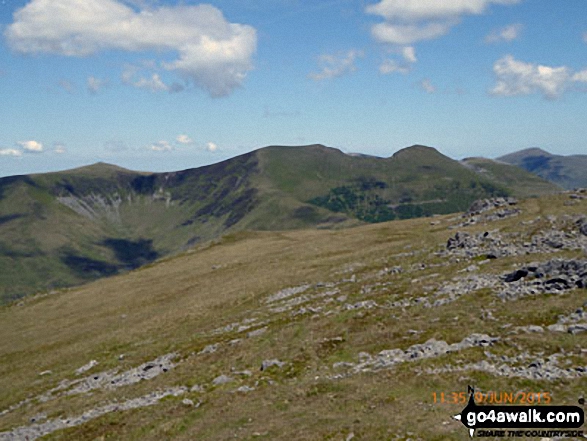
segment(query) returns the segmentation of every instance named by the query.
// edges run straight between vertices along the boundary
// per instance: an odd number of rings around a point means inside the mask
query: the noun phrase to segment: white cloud
[[[473,14],[477,15],[483,13],[490,4],[511,4],[518,3],[520,0],[447,0],[441,1],[419,0],[381,0],[379,3],[367,6],[366,11],[371,14],[381,15],[387,19],[415,20],[422,20],[448,18],[468,14]]]
[[[218,148],[217,144],[216,144],[212,142],[208,142],[206,146],[206,150],[210,152],[215,152]]]
[[[307,76],[316,81],[338,77],[339,77],[347,73],[356,71],[355,60],[358,58],[363,57],[363,52],[358,50],[352,49],[346,52],[341,52],[336,55],[328,54],[321,55],[318,60],[321,68],[321,71],[317,73],[311,73]]]
[[[39,153],[43,152],[43,148],[44,149],[42,144],[34,140],[29,140],[27,141],[23,141],[16,143],[19,145],[23,148],[25,152],[30,153]]]
[[[14,157],[22,156],[22,152],[19,150],[15,149],[11,149],[7,148],[9,149],[0,149],[0,156],[16,156]]]
[[[406,74],[410,72],[411,70],[410,66],[400,63],[395,60],[388,60],[383,61],[379,67],[379,72],[384,75],[394,73],[399,73]]]
[[[145,78],[143,77],[138,79],[138,80],[131,83],[134,87],[139,88],[145,89],[149,90],[153,92],[162,91],[169,91],[169,86],[163,82],[158,74],[152,74],[151,78]]]
[[[193,144],[193,140],[187,135],[183,134],[181,134],[176,137],[176,139],[177,143],[185,145]]]
[[[5,36],[13,50],[23,53],[50,53],[68,56],[85,56],[110,49],[134,52],[152,51],[177,54],[177,60],[159,63],[160,68],[176,72],[197,86],[203,88],[213,96],[227,95],[242,84],[247,74],[252,68],[252,58],[256,50],[257,41],[256,30],[251,26],[228,22],[219,9],[207,4],[195,5],[162,6],[155,8],[134,9],[117,0],[33,0],[14,13],[14,22],[5,30]]]
[[[412,69],[412,65],[417,62],[417,60],[414,47],[410,46],[406,46],[395,51],[395,52],[400,54],[403,60],[392,59],[388,59],[383,61],[379,67],[379,71],[381,74],[400,73],[405,74],[409,73]]]
[[[163,140],[158,142],[157,142],[150,145],[149,148],[151,150],[160,152],[169,151],[173,150],[173,148],[169,143],[169,142]]]
[[[93,76],[91,76],[87,78],[87,82],[86,84],[88,92],[94,94],[98,93],[100,89],[101,89],[107,85],[107,80],[100,79]]]
[[[523,28],[523,24],[514,24],[498,29],[494,30],[489,34],[485,38],[485,42],[489,44],[494,43],[505,42],[509,42],[514,40],[518,38]]]
[[[378,42],[404,45],[411,44],[418,41],[434,39],[444,35],[455,25],[460,21],[462,15],[478,15],[484,13],[490,4],[515,4],[521,0],[446,0],[442,1],[420,0],[382,0],[365,8],[366,13],[381,16],[385,21],[372,26],[372,35]]]
[[[411,63],[415,63],[417,60],[414,47],[410,46],[405,46],[407,47],[402,48],[402,55],[407,62]]]
[[[57,142],[54,146],[54,152],[58,154],[62,154],[66,153],[67,150],[64,144],[58,143]]]
[[[573,70],[566,66],[554,67],[523,62],[515,59],[511,55],[507,55],[495,63],[493,68],[497,81],[496,85],[491,89],[490,93],[494,95],[504,96],[525,95],[536,93],[542,93],[547,99],[555,99],[559,97],[576,82],[587,82],[587,69],[573,74]]]
[[[586,69],[584,70],[583,70],[574,74],[572,78],[573,81],[578,82],[586,82],[587,84],[587,69]]]
[[[444,35],[449,31],[452,24],[448,23],[431,23],[422,25],[408,24],[396,24],[386,22],[375,24],[372,28],[372,34],[375,39],[382,43],[388,43],[400,45],[412,44],[418,41],[434,39]]]
[[[418,85],[421,89],[427,93],[431,94],[436,92],[436,88],[431,82],[429,79],[424,79],[418,83]]]

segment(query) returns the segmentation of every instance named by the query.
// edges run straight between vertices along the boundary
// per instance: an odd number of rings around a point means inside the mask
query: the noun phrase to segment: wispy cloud
[[[206,150],[209,152],[213,152],[217,151],[218,147],[216,143],[212,142],[208,142],[206,145]]]
[[[163,82],[158,74],[152,74],[151,78],[146,78],[142,77],[135,81],[130,84],[137,88],[149,90],[153,92],[162,91],[169,91],[169,86]]]
[[[503,96],[528,95],[534,93],[541,93],[546,99],[555,99],[559,97],[576,83],[587,83],[587,69],[574,73],[572,69],[566,66],[553,67],[544,65],[540,65],[516,60],[513,56],[508,55],[494,63],[493,70],[497,81],[495,85],[490,91],[492,95]]]
[[[58,84],[62,89],[71,94],[75,93],[76,87],[75,89],[75,85],[69,80],[61,79]]]
[[[187,145],[193,144],[193,140],[187,135],[183,134],[181,134],[176,137],[176,142],[180,144]]]
[[[168,152],[173,150],[173,149],[172,145],[168,142],[163,140],[152,144],[148,147],[150,150],[160,152]]]
[[[22,147],[25,153],[40,153],[44,151],[44,149],[43,144],[37,141],[33,140],[30,140],[26,141],[22,141],[17,143],[18,145]]]
[[[317,81],[339,77],[348,73],[356,71],[355,62],[357,58],[363,57],[363,51],[352,49],[346,52],[340,52],[336,54],[323,54],[317,59],[321,69],[319,73],[310,73],[308,77]]]
[[[390,52],[400,53],[401,58],[400,60],[396,59],[385,59],[379,67],[379,72],[382,74],[399,73],[406,74],[410,72],[413,68],[413,64],[417,62],[417,59],[415,54],[415,50],[413,46],[406,46]]]
[[[512,24],[502,28],[494,30],[489,34],[485,38],[485,43],[489,44],[496,43],[504,42],[508,42],[518,39],[523,29],[523,25],[518,23],[519,24]]]
[[[425,92],[429,94],[432,94],[436,92],[436,87],[431,83],[430,79],[426,78],[417,83],[418,87]]]
[[[108,82],[107,80],[100,79],[93,76],[91,76],[87,78],[86,86],[88,91],[92,94],[96,94],[103,88],[107,86]]]
[[[178,74],[215,97],[227,95],[242,84],[253,65],[252,60],[257,44],[256,30],[252,26],[228,22],[218,8],[207,4],[149,7],[135,2],[135,9],[118,0],[89,1],[85,0],[33,0],[14,13],[14,22],[7,27],[4,35],[13,50],[23,53],[48,53],[80,57],[112,49],[130,52],[154,51],[163,54],[177,54],[176,59],[171,61],[160,60],[159,67]],[[152,78],[144,81],[145,87],[155,87],[156,81]]]
[[[15,149],[8,148],[6,149],[0,149],[0,156],[12,156],[17,157],[22,156],[22,151]]]
[[[58,154],[63,154],[67,152],[66,146],[62,143],[56,143],[55,142],[53,151]]]

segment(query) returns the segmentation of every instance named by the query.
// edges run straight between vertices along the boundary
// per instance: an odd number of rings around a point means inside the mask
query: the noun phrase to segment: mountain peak
[[[84,174],[90,176],[106,175],[110,175],[114,173],[136,173],[128,169],[112,164],[104,162],[96,162],[96,163],[67,170],[59,173],[78,174]]]
[[[540,148],[536,147],[532,147],[511,153],[497,158],[498,160],[506,162],[510,162],[523,159],[523,158],[536,157],[553,157],[556,156]]]
[[[417,144],[401,149],[393,154],[392,158],[400,159],[399,158],[430,156],[444,156],[435,148],[418,144]]]

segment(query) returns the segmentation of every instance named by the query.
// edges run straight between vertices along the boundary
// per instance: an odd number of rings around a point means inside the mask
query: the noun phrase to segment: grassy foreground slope
[[[139,173],[102,163],[69,171],[0,179],[0,303],[19,298],[31,293],[74,285],[137,268],[164,256],[177,253],[226,233],[247,230],[277,230],[311,228],[338,228],[360,224],[441,214],[465,210],[473,200],[492,196],[525,195],[524,188],[533,187],[533,193],[542,194],[558,191],[556,187],[520,170],[509,168],[507,180],[500,169],[495,169],[491,179],[441,154],[431,147],[414,146],[401,150],[389,158],[357,157],[320,145],[298,147],[268,147],[209,166],[168,173]]]
[[[0,438],[16,428],[57,421],[74,421],[75,417],[115,402],[120,406],[157,391],[182,388],[180,393],[131,410],[112,410],[65,429],[49,432],[44,440],[122,439],[126,440],[197,439],[339,440],[358,439],[469,440],[467,430],[452,418],[465,404],[438,401],[441,393],[448,397],[474,386],[480,391],[549,393],[553,404],[575,404],[587,386],[584,349],[587,333],[554,332],[547,328],[574,314],[587,301],[586,289],[571,289],[504,300],[497,296],[504,285],[500,277],[528,263],[561,259],[585,259],[583,236],[576,231],[575,222],[587,213],[587,199],[571,200],[565,194],[523,201],[519,214],[495,221],[480,217],[475,225],[463,227],[460,215],[366,225],[351,229],[235,233],[131,272],[51,294],[32,297],[0,308],[0,433]],[[456,231],[503,240],[502,249],[537,242],[544,235],[564,231],[584,248],[564,245],[488,259],[482,254],[446,254],[446,242]],[[497,339],[491,344],[385,364],[380,360],[390,360],[434,339],[454,345],[477,333]],[[174,365],[152,378],[112,386],[110,381],[101,382],[112,369],[122,374],[140,366],[149,373],[147,362],[174,352]],[[509,366],[509,376],[482,369],[483,363]],[[537,372],[549,366],[549,377],[524,377],[523,372]],[[77,375],[76,370],[94,360],[98,363]],[[259,369],[266,360],[280,361],[264,370]],[[426,302],[450,299],[432,308]],[[540,326],[543,332],[527,331],[529,325]],[[94,388],[76,390],[81,384]],[[222,374],[232,380],[223,384]]]

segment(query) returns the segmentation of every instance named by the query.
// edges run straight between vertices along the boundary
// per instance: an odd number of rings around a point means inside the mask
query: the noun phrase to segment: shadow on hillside
[[[117,239],[111,238],[103,241],[102,244],[113,250],[117,258],[121,263],[123,269],[134,269],[151,262],[157,259],[161,255],[156,251],[154,250],[152,240],[145,239],[141,239],[134,241],[123,239]]]

